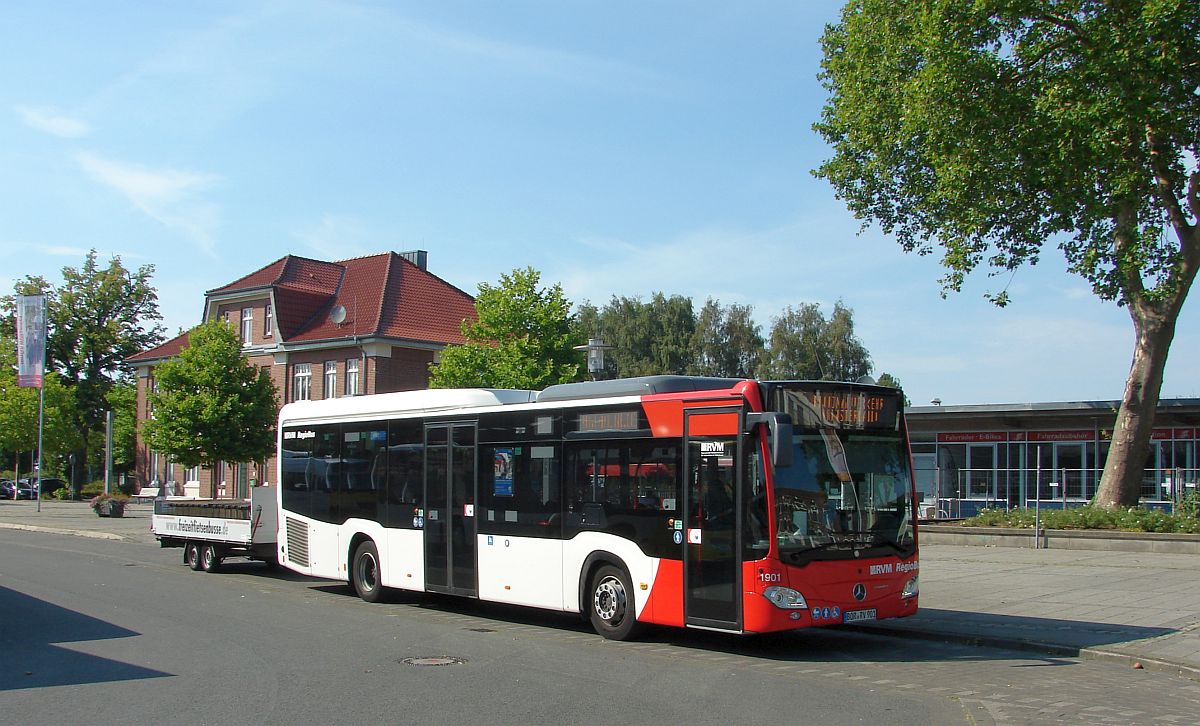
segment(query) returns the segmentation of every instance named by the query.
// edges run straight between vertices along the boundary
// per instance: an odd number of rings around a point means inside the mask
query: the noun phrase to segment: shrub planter
[[[123,498],[114,498],[107,495],[100,495],[90,503],[92,507],[99,517],[123,517],[123,515],[127,500]]]
[[[1200,554],[1200,535],[1118,531],[1114,530],[1050,530],[1042,529],[1040,545],[1044,548],[1061,549],[1192,554]],[[1005,547],[1035,547],[1034,529],[921,524],[919,528],[919,543],[924,544],[942,544]]]

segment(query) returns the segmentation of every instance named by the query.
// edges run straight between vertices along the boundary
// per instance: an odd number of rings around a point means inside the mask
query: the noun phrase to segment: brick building
[[[463,342],[461,321],[475,318],[473,297],[426,271],[426,251],[400,253],[392,252],[333,262],[288,255],[233,282],[206,292],[203,320],[224,318],[239,329],[247,359],[269,371],[281,403],[427,388],[430,365],[444,346]],[[187,470],[148,448],[138,433],[136,483],[172,494],[210,498],[247,498],[249,486],[274,484],[275,462],[229,462],[212,471]],[[178,354],[187,344],[186,333],[126,360],[136,373],[138,422],[149,416],[147,392],[154,388],[154,366]]]

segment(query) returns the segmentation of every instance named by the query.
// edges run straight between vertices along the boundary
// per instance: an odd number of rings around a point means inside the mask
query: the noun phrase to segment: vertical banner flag
[[[41,295],[16,296],[16,321],[18,372],[18,386],[42,388],[45,358],[46,332],[45,307],[45,296]]]

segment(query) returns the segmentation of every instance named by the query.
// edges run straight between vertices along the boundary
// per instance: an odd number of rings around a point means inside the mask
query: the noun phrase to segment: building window
[[[273,336],[273,307],[271,303],[267,303],[265,307],[264,324],[264,337],[269,337]]]
[[[336,395],[336,361],[326,361],[324,364],[324,398],[334,398]]]
[[[359,359],[354,358],[346,360],[346,396],[354,396],[360,394],[359,385]]]
[[[294,392],[293,401],[310,400],[311,382],[311,364],[307,363],[297,363],[294,368]]]
[[[200,466],[196,466],[186,470],[184,478],[186,483],[199,482],[200,476]]]
[[[253,307],[242,308],[241,321],[242,319],[241,332],[242,342],[244,346],[248,346],[252,344],[253,330]]]
[[[156,378],[151,377],[147,379],[146,394],[146,416],[149,420],[154,418],[154,396],[157,390]]]

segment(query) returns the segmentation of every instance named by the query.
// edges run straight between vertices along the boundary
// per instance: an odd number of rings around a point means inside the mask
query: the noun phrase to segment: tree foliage
[[[463,322],[462,329],[466,344],[447,347],[440,355],[440,360],[430,368],[430,386],[437,388],[468,387],[535,389],[574,380],[579,372],[581,355],[572,348],[583,342],[575,328],[569,302],[558,283],[548,288],[539,287],[541,274],[529,266],[501,276],[498,286],[481,283],[475,302],[477,320]]]
[[[125,374],[121,367],[125,359],[162,341],[163,335],[156,291],[149,282],[155,267],[146,264],[133,272],[126,268],[119,257],[113,257],[105,268],[98,264],[96,250],[90,250],[81,269],[69,266],[62,269],[63,283],[57,288],[41,277],[27,277],[15,285],[17,294],[45,294],[47,298],[47,369],[58,372],[74,396],[73,421],[78,437],[72,481],[78,488],[88,467],[89,443],[97,431],[103,431],[109,391]],[[12,309],[12,297],[3,300],[3,308]]]
[[[108,409],[113,411],[113,470],[128,472],[134,469],[136,461],[137,413],[137,394],[136,383],[132,381],[117,381],[107,395]]]
[[[887,372],[883,372],[877,378],[876,383],[881,386],[902,389],[902,385],[899,379]],[[904,405],[907,407],[912,405],[909,397],[905,394],[904,399]]]
[[[150,447],[186,467],[204,466],[211,469],[221,462],[261,461],[273,454],[275,443],[275,424],[278,407],[276,391],[268,373],[243,357],[241,340],[235,328],[222,320],[211,320],[191,330],[186,348],[177,356],[158,365],[154,370],[156,388],[148,396],[153,415],[143,423],[143,432]]]
[[[871,361],[869,354],[854,332],[853,312],[839,301],[827,319],[817,303],[802,304],[774,318],[769,340],[765,342],[759,325],[753,320],[753,306],[734,304],[725,306],[710,297],[696,316],[690,298],[654,293],[650,300],[615,296],[602,309],[586,303],[578,311],[579,326],[589,335],[600,335],[611,348],[606,357],[606,376],[617,377],[665,374],[689,374],[721,377],[796,378],[819,380],[854,380],[870,371]]]
[[[581,306],[580,320],[589,335],[599,334],[612,349],[606,354],[606,376],[611,377],[625,377],[687,372],[695,362],[694,341],[696,322],[691,299],[677,295],[668,296],[656,291],[647,302],[638,297],[615,296],[600,310],[588,304]]]
[[[860,219],[875,221],[907,250],[927,254],[941,248],[943,292],[960,290],[966,275],[981,266],[1001,275],[1040,261],[1047,241],[1060,246],[1070,271],[1086,279],[1100,298],[1128,307],[1138,341],[1099,497],[1106,507],[1135,502],[1175,322],[1200,265],[1200,175],[1195,167],[1200,143],[1200,17],[1195,0],[852,0],[824,35],[823,81],[831,94],[816,128],[835,152],[818,170]],[[999,305],[1009,302],[1006,288],[988,294]]]
[[[709,298],[699,313],[695,326],[694,341],[695,360],[691,371],[700,375],[723,377],[754,378],[765,353],[765,345],[760,326],[753,319],[753,306],[734,304],[723,306],[716,300]]]
[[[8,334],[0,334],[0,450],[6,453],[5,464],[9,461],[8,456],[37,451],[40,389],[17,386],[15,351],[15,339]],[[43,378],[44,392],[42,434],[44,469],[57,470],[57,464],[77,443],[77,433],[72,423],[74,403],[72,393],[55,373],[47,372]]]
[[[839,300],[827,319],[817,303],[807,303],[787,308],[772,320],[769,342],[761,370],[762,378],[854,381],[871,371],[871,360],[868,352],[854,332],[853,312]]]

